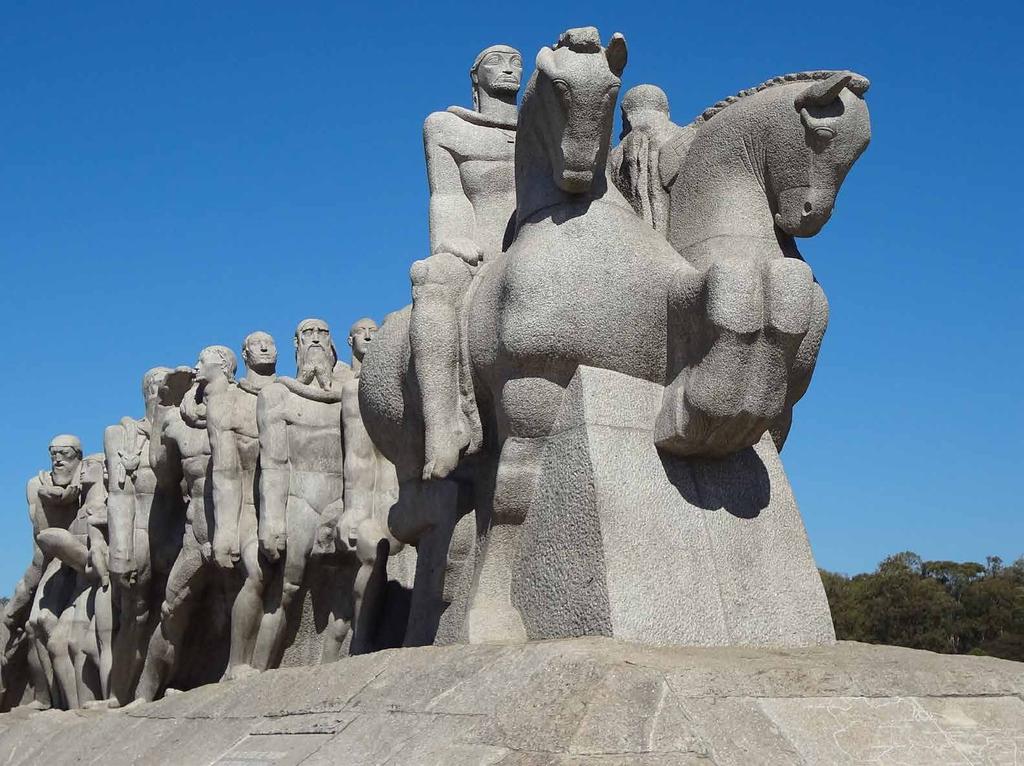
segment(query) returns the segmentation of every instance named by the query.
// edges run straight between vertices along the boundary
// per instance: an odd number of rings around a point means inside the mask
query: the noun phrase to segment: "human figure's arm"
[[[128,474],[122,455],[127,449],[126,429],[124,425],[108,426],[104,433],[104,451],[107,470],[107,503],[110,541],[109,548],[109,558],[110,572],[130,578],[137,568],[134,558],[135,495],[133,479]]]
[[[274,382],[259,393],[257,401],[257,419],[260,449],[260,470],[259,491],[260,495],[259,546],[269,561],[276,561],[283,553],[286,546],[286,515],[289,481],[287,423],[284,417],[284,411],[289,393],[287,389]]]
[[[30,564],[16,586],[12,597],[4,609],[3,620],[9,631],[25,623],[29,615],[36,590],[42,576],[45,563],[45,556],[38,543],[38,536],[45,522],[45,518],[38,495],[39,480],[33,478],[28,484],[26,491],[29,516],[33,531],[33,556]]]
[[[424,148],[430,197],[429,206],[430,254],[445,252],[451,253],[471,264],[477,263],[483,254],[475,238],[475,211],[463,188],[460,170],[454,155],[444,144],[446,121],[456,119],[445,113],[433,113],[424,122]]]
[[[231,398],[230,393],[221,393],[207,399],[207,427],[211,448],[214,515],[213,554],[218,565],[230,569],[240,557],[239,532],[238,528],[243,498],[242,471],[236,435],[230,428]]]

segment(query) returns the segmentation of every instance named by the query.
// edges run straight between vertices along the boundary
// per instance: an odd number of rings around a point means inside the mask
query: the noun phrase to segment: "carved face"
[[[546,117],[541,123],[554,181],[559,188],[570,194],[583,194],[590,190],[597,173],[603,174],[609,146],[615,105],[621,81],[619,76],[625,64],[625,42],[621,36],[615,36],[607,49],[591,53],[579,53],[565,47],[555,49],[543,48],[537,56],[536,98],[540,98]]]
[[[105,465],[102,455],[91,455],[81,461],[80,479],[80,483],[84,485],[100,484],[104,482]]]
[[[365,319],[359,321],[352,326],[349,336],[348,341],[355,359],[362,360],[378,329],[377,323],[370,319]]]
[[[49,451],[51,462],[51,477],[54,485],[64,487],[69,486],[78,475],[81,467],[82,453],[80,443],[76,438],[63,436],[54,439],[49,446]]]
[[[277,349],[274,339],[268,334],[264,332],[255,332],[246,337],[243,347],[243,359],[247,367],[262,372],[273,372],[276,367],[277,357]]]
[[[297,380],[304,383],[310,383],[315,379],[325,390],[330,388],[334,365],[337,361],[337,355],[328,325],[321,319],[308,319],[299,324],[295,337],[296,351]]]
[[[217,346],[211,346],[202,350],[195,366],[195,381],[200,384],[206,384],[224,377],[232,378],[234,374],[235,360],[232,352],[225,347]]]
[[[515,95],[519,91],[522,73],[522,58],[518,51],[502,46],[496,46],[494,50],[487,51],[477,66],[475,75],[478,87],[486,93],[494,95]]]
[[[795,237],[808,237],[817,234],[830,218],[838,191],[851,167],[867,147],[870,140],[870,121],[867,105],[863,98],[844,87],[823,102],[802,102],[798,95],[796,103],[787,99],[783,106],[786,129],[777,130],[772,137],[768,152],[767,179],[775,224],[785,233]]]
[[[143,396],[147,409],[152,405],[159,401],[160,391],[168,375],[171,371],[170,368],[162,367],[157,367],[146,372],[143,379],[142,386]]]

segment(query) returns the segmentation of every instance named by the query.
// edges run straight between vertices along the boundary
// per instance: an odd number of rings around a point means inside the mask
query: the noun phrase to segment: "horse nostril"
[[[805,214],[809,214],[812,210],[812,204],[809,202],[805,202],[803,206],[803,209]]]

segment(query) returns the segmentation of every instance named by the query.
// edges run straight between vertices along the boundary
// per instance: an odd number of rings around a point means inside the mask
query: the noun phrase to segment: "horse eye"
[[[571,104],[572,96],[568,84],[561,80],[554,80],[553,84],[564,104],[567,108]]]
[[[831,141],[836,135],[836,131],[829,127],[816,127],[814,131],[817,138],[824,141]]]

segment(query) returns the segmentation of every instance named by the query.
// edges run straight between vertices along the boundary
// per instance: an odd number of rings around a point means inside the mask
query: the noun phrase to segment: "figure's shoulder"
[[[43,485],[41,474],[36,474],[27,481],[26,488],[26,494],[30,500],[34,499]]]
[[[269,383],[260,390],[256,396],[258,409],[277,406],[283,402],[287,397],[289,390],[280,378]]]
[[[428,145],[438,145],[451,149],[473,126],[455,113],[451,111],[439,111],[429,114],[424,123],[424,142]]]
[[[333,372],[334,381],[344,385],[356,379],[351,367],[346,363],[339,360],[335,365]]]

